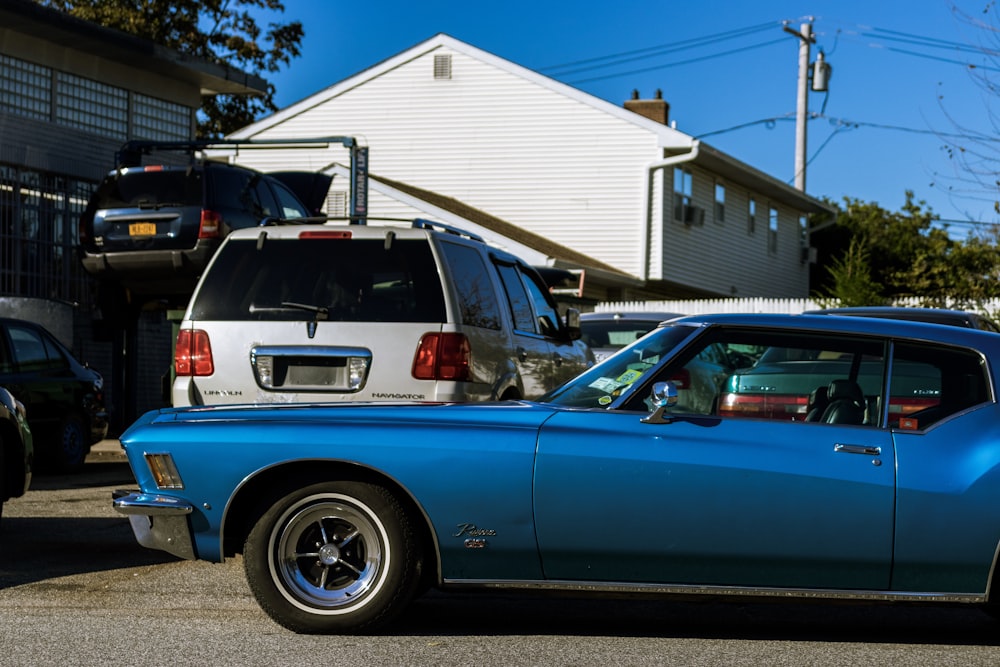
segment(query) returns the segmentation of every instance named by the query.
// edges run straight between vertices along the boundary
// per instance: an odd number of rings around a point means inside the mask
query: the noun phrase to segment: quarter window
[[[501,328],[499,307],[493,284],[487,271],[487,267],[480,252],[472,248],[454,243],[442,243],[441,246],[447,259],[459,300],[462,322],[466,325],[496,330]]]

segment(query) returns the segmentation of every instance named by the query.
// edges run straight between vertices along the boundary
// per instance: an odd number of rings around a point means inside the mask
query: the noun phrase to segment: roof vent
[[[449,54],[439,54],[434,56],[434,79],[452,79],[452,56]]]

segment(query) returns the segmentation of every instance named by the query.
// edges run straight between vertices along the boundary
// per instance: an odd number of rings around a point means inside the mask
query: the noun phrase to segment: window
[[[451,272],[451,279],[457,290],[462,323],[466,325],[495,330],[499,330],[501,326],[500,311],[493,284],[481,255],[476,249],[452,243],[442,242],[441,246]]]
[[[531,299],[523,283],[515,266],[506,264],[498,264],[497,268],[504,286],[514,322],[515,329],[524,332],[537,333],[537,325],[531,305]]]
[[[812,422],[874,427],[880,424],[878,408],[883,385],[884,361],[884,343],[879,339],[800,332],[784,333],[770,330],[721,328],[704,334],[680,356],[658,371],[654,380],[671,380],[678,391],[678,403],[668,411],[675,414],[716,415],[727,418],[751,418],[790,422]],[[638,392],[631,402],[630,409],[647,410],[648,390]]]
[[[692,175],[690,171],[680,167],[674,169],[674,192],[673,196],[674,210],[674,220],[684,223],[686,211],[692,206],[692,194],[693,190],[692,181]]]
[[[750,197],[748,201],[748,234],[752,235],[755,234],[756,228],[756,202],[754,197]]]
[[[769,251],[772,253],[776,253],[778,248],[778,210],[772,206],[769,209],[768,224],[769,228],[768,232],[769,236]]]
[[[188,140],[192,135],[192,110],[188,107],[140,94],[134,94],[133,137],[145,139],[183,141]]]
[[[714,219],[716,223],[720,224],[724,223],[725,217],[725,206],[726,190],[724,185],[717,182],[715,185],[715,196]]]
[[[985,371],[985,363],[978,353],[972,351],[924,344],[900,343],[894,347],[888,414],[890,427],[906,430],[922,430],[956,413],[991,400],[988,380]]]
[[[0,54],[0,108],[15,114],[41,120],[49,120],[51,109],[51,70],[45,67]]]

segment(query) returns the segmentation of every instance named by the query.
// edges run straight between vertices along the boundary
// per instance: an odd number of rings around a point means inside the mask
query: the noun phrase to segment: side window
[[[243,170],[223,168],[207,168],[206,171],[209,175],[209,181],[212,192],[210,206],[221,209],[253,211],[257,208],[256,201],[250,186],[251,180],[251,174]]]
[[[549,337],[557,337],[559,333],[559,318],[557,309],[547,297],[547,290],[533,275],[520,270],[526,287],[533,304],[537,319],[537,329],[543,334]]]
[[[460,307],[462,324],[496,330],[501,329],[500,311],[494,287],[481,253],[474,248],[442,241],[441,246],[450,268]]]
[[[891,427],[907,430],[923,429],[953,414],[992,400],[984,361],[978,353],[968,350],[920,344],[904,343],[894,346],[892,372],[890,380],[889,423]]]
[[[270,183],[279,206],[280,216],[285,219],[309,217],[309,213],[302,205],[292,192],[279,182],[275,181],[271,181]]]
[[[538,333],[537,324],[532,307],[531,299],[525,287],[515,266],[508,264],[497,263],[496,267],[501,278],[514,322],[515,329],[525,332]]]
[[[696,343],[662,369],[655,379],[672,381],[678,391],[678,403],[668,412],[796,422],[810,422],[873,426],[879,425],[879,397],[882,393],[884,364],[884,343],[876,339],[755,330],[720,329],[701,336]],[[637,396],[636,400],[648,401],[648,396]]]
[[[14,325],[10,327],[9,334],[14,350],[14,355],[20,371],[39,371],[59,369],[66,367],[66,361],[53,342],[47,340],[45,336],[31,328]]]

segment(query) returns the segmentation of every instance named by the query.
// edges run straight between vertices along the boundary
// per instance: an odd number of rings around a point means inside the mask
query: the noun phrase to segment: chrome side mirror
[[[657,424],[670,423],[673,421],[673,417],[664,415],[665,410],[676,405],[678,398],[678,391],[674,383],[670,381],[662,381],[654,383],[650,397],[650,401],[653,407],[653,411],[648,415],[640,420],[641,422]]]

